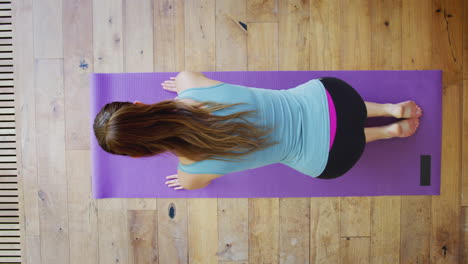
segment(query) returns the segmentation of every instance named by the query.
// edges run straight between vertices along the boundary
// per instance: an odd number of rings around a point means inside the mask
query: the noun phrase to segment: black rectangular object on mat
[[[430,186],[431,184],[431,155],[421,155],[420,158],[420,185],[423,186]]]

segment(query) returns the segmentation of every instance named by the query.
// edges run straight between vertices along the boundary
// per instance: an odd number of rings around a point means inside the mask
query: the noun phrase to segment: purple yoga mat
[[[364,100],[381,103],[395,103],[411,99],[421,106],[424,114],[418,131],[412,137],[377,141],[368,144],[360,160],[353,168],[340,178],[328,180],[310,177],[282,164],[274,164],[254,169],[228,174],[214,180],[207,187],[196,190],[175,190],[165,184],[166,176],[177,173],[177,157],[168,154],[146,158],[134,158],[110,154],[101,149],[97,142],[93,131],[91,130],[92,173],[94,198],[202,198],[221,197],[226,198],[271,197],[375,196],[392,195],[440,195],[440,187],[442,72],[438,70],[432,71],[256,71],[204,72],[207,77],[225,82],[253,87],[273,89],[288,89],[315,78],[330,76],[340,78],[352,85],[361,95]],[[152,103],[174,98],[177,94],[162,89],[160,83],[172,76],[176,76],[177,72],[165,72],[161,73],[92,73],[90,77],[91,99],[91,125],[96,115],[105,104],[114,101],[140,101],[144,103]],[[430,165],[422,155],[429,155]],[[388,121],[377,120],[374,124]]]

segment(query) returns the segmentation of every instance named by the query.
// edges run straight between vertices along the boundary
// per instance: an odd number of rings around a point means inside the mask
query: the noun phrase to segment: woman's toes
[[[412,118],[407,120],[408,122],[408,128],[406,132],[402,135],[407,137],[413,135],[416,131],[419,125],[419,119],[417,118]]]
[[[419,126],[419,119],[417,118],[413,118],[409,119],[406,119],[398,122],[394,124],[396,127],[393,128],[395,138],[396,137],[408,137],[413,135],[416,131]]]
[[[416,116],[418,117],[422,116],[422,110],[418,105],[416,111]]]

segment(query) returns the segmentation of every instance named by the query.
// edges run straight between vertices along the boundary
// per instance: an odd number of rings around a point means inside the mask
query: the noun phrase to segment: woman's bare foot
[[[408,137],[414,134],[418,128],[420,123],[418,118],[409,118],[411,119],[407,119],[388,125],[387,130],[389,136],[394,137]]]
[[[391,110],[390,110],[392,114],[395,118],[416,118],[422,116],[422,109],[413,101],[409,100],[407,101],[401,102],[397,104],[392,104],[391,106]]]
[[[175,82],[175,77],[170,77],[170,80],[167,80],[162,83],[161,84],[163,89],[165,89],[169,91],[176,92],[177,92]]]

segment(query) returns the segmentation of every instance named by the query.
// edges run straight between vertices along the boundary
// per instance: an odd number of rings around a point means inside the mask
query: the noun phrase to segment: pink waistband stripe
[[[336,133],[337,122],[336,117],[336,112],[334,104],[332,98],[327,90],[325,89],[327,96],[328,106],[329,110],[330,128],[330,144],[329,149],[331,149],[333,144]]]

